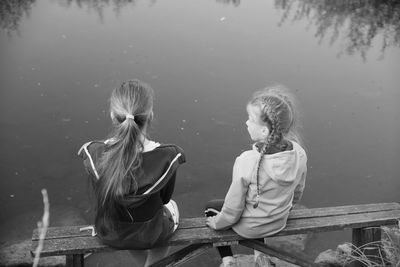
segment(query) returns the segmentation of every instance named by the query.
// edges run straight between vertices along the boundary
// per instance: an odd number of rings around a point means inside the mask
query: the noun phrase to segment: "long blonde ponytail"
[[[136,172],[141,164],[141,152],[143,149],[143,142],[146,135],[146,130],[152,119],[153,99],[153,91],[150,86],[138,80],[131,80],[123,83],[120,87],[113,90],[110,100],[110,111],[113,123],[113,129],[110,135],[104,152],[100,161],[100,178],[96,187],[97,207],[97,219],[104,220],[106,224],[112,224],[112,218],[115,217],[119,207],[118,203],[130,189],[132,184],[134,193],[137,189]]]

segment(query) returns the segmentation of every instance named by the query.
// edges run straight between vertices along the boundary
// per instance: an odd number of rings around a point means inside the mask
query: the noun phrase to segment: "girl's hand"
[[[206,225],[212,229],[216,230],[216,223],[215,225],[216,216],[211,216],[213,217],[207,217],[206,221]]]

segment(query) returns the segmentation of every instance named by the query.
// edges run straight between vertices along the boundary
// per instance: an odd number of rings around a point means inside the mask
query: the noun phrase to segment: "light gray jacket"
[[[257,189],[256,175],[257,165],[261,154],[255,149],[243,152],[236,160],[233,169],[232,182],[225,198],[224,205],[221,211],[215,218],[216,230],[232,227],[235,232],[244,237],[249,238],[256,238],[265,237],[277,233],[285,227],[289,212],[293,205],[299,201],[302,195],[304,189],[307,170],[307,156],[303,148],[295,142],[293,142],[293,150],[280,152],[273,154],[266,154],[260,167],[259,184],[259,190],[260,194],[258,208],[253,207],[256,201]]]

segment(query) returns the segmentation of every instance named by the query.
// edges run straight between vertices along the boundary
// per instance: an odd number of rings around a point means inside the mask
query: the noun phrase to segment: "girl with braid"
[[[233,168],[232,182],[224,200],[212,200],[207,204],[205,212],[207,218],[206,223],[211,229],[220,230],[231,228],[240,236],[251,239],[259,239],[263,242],[263,238],[274,234],[282,230],[286,225],[289,213],[292,208],[301,198],[305,184],[307,168],[307,156],[305,151],[302,147],[298,130],[298,116],[294,97],[287,89],[281,86],[274,86],[255,93],[247,105],[248,118],[246,124],[251,139],[254,143],[252,150],[246,151],[236,158]],[[224,266],[237,266],[230,246],[218,247]],[[255,250],[254,253],[256,266],[271,266],[269,259],[265,254]]]
[[[120,87],[113,90],[110,100],[110,113],[113,126],[113,130],[106,141],[92,141],[83,145],[77,154],[82,157],[90,181],[93,186],[96,203],[95,223],[92,230],[104,243],[116,248],[142,250],[150,249],[166,241],[178,227],[179,213],[176,203],[171,199],[174,189],[176,174],[179,165],[185,162],[184,151],[179,146],[162,144],[149,140],[147,130],[153,118],[153,91],[150,86],[138,80],[130,80],[122,83]],[[147,261],[152,257],[148,256]]]

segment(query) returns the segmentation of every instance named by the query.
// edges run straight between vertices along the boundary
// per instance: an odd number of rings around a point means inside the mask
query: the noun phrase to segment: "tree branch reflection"
[[[18,32],[20,22],[24,15],[28,17],[32,7],[36,0],[0,0],[0,28],[4,30],[9,36],[14,32]],[[98,14],[101,21],[103,20],[103,10],[111,7],[118,17],[118,15],[122,9],[129,5],[134,5],[137,0],[60,0],[56,2],[62,6],[67,8],[75,4],[80,8],[85,8],[90,11],[93,10]],[[157,1],[155,0],[149,0],[148,2],[151,6]]]
[[[367,51],[371,48],[374,42],[380,42],[381,57],[383,57],[386,49],[390,46],[400,46],[400,1],[396,0],[275,0],[275,7],[284,11],[280,23],[281,26],[286,20],[297,21],[307,19],[310,24],[314,24],[316,27],[315,37],[321,42],[328,37],[331,45],[342,35],[345,42],[343,51],[339,52],[339,56],[344,53],[351,55],[358,53],[366,60]]]
[[[314,25],[316,28],[315,36],[320,43],[327,38],[331,45],[340,38],[344,40],[343,50],[339,52],[339,56],[345,53],[351,55],[359,53],[365,61],[367,52],[377,42],[383,58],[386,49],[391,46],[400,46],[400,0],[275,0],[275,8],[283,11],[279,26],[288,21],[293,21],[308,20],[310,25]],[[31,9],[36,0],[0,0],[0,26],[9,35],[13,32],[18,32],[19,23],[24,16],[28,16]],[[135,5],[138,0],[60,0],[56,2],[65,7],[69,7],[73,5],[89,10],[94,10],[99,16],[103,21],[103,14],[105,9],[111,8],[118,16],[123,9],[130,5]],[[240,5],[240,0],[215,0],[219,3],[226,4]],[[148,0],[149,5],[155,4],[156,0]]]
[[[75,4],[80,8],[85,8],[90,11],[94,10],[99,16],[100,20],[103,21],[104,13],[104,9],[112,8],[116,15],[117,16],[120,14],[121,10],[129,5],[133,6],[136,4],[137,0],[59,0],[58,2],[62,5],[66,7],[69,7]],[[150,5],[154,4],[157,0],[152,0],[148,2],[150,3]]]
[[[18,32],[19,24],[23,16],[28,16],[33,4],[34,4],[35,0],[22,0],[18,1],[12,0],[0,0],[0,28],[4,30],[9,36],[14,32]]]
[[[240,0],[217,0],[215,1],[226,5],[233,4],[235,6],[239,6],[240,4]]]

